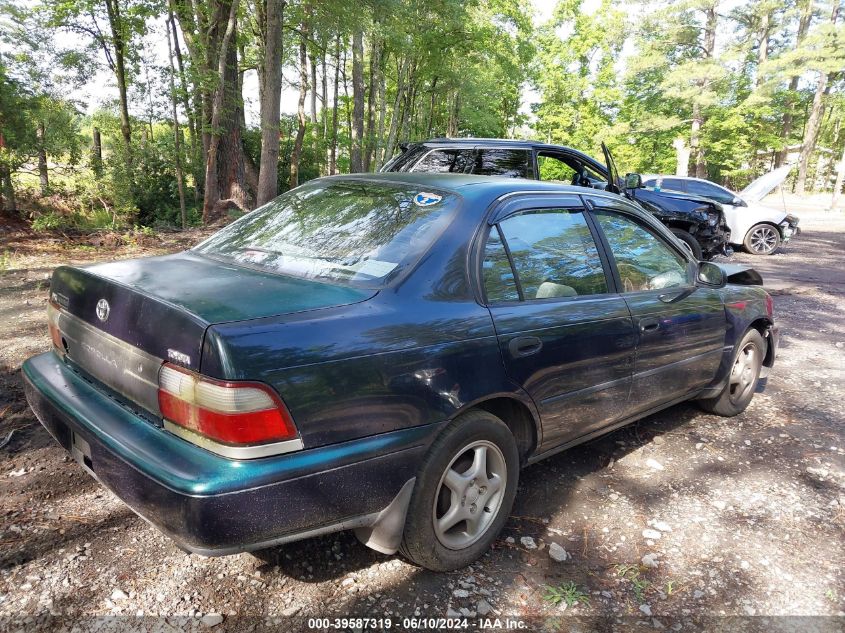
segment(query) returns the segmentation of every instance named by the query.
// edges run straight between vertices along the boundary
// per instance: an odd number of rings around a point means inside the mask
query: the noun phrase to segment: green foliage
[[[543,599],[551,604],[556,605],[563,603],[569,608],[578,604],[590,605],[589,595],[578,587],[573,580],[557,586],[544,585],[544,592]]]

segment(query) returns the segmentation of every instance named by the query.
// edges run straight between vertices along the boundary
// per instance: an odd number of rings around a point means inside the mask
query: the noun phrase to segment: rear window
[[[274,273],[341,282],[367,287],[379,287],[400,271],[416,262],[453,218],[461,198],[455,193],[426,190],[399,183],[332,180],[312,182],[286,193],[228,226],[196,247],[193,251],[218,259]]]

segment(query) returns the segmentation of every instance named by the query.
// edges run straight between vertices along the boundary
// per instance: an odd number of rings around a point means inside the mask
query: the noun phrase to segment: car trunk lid
[[[212,260],[189,252],[174,255],[106,263],[83,268],[61,267],[54,272],[51,284],[51,324],[57,328],[61,352],[80,368],[113,390],[157,415],[157,373],[161,363],[166,360],[195,371],[200,368],[200,358],[205,331],[212,324],[274,316],[353,303],[369,298],[375,291],[330,284],[267,273]]]

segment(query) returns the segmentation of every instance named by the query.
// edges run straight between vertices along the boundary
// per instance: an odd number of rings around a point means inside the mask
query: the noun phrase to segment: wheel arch
[[[762,225],[767,225],[773,227],[777,231],[779,236],[783,238],[782,230],[780,226],[774,222],[769,220],[763,220],[758,222],[754,222],[746,231],[744,235],[743,241],[747,238],[751,231],[756,227]]]
[[[773,367],[775,352],[772,339],[769,333],[769,329],[773,326],[773,322],[768,317],[760,317],[751,322],[748,329],[755,329],[760,333],[766,343],[767,349],[762,365],[765,367]]]
[[[476,409],[485,411],[501,419],[510,430],[514,437],[520,458],[520,463],[524,465],[529,457],[533,454],[540,442],[540,431],[539,416],[534,408],[519,398],[512,395],[496,395],[474,402],[463,408],[454,416],[457,417],[469,411]]]

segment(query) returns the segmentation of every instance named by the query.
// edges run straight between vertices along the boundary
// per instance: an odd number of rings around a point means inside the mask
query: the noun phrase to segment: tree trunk
[[[799,78],[798,75],[791,77],[787,94],[787,108],[783,115],[781,136],[784,146],[775,156],[774,165],[775,168],[782,166],[785,162],[788,154],[788,148],[789,138],[792,132],[794,121],[795,97],[797,93]],[[796,38],[795,48],[800,47],[808,32],[813,12],[813,4],[812,0],[803,0],[803,5],[798,27]]]
[[[843,181],[845,178],[845,147],[843,147],[843,152],[836,171],[837,175],[835,181],[830,209],[833,211],[837,208],[842,193]]]
[[[829,76],[826,71],[819,71],[819,77],[809,117],[805,126],[803,141],[799,157],[799,172],[795,187],[795,193],[799,195],[803,194],[805,190],[810,157],[815,148],[818,139],[824,108],[824,99],[830,91],[830,86],[828,82]],[[840,4],[838,0],[833,5],[830,21],[832,25],[836,24],[840,8]]]
[[[43,121],[39,121],[36,131],[37,142],[38,168],[40,184],[40,192],[42,197],[46,197],[49,192],[49,181],[46,148],[46,136],[45,125]]]
[[[765,12],[761,17],[761,22],[758,49],[756,79],[755,83],[758,88],[763,82],[763,76],[760,68],[765,64],[768,58],[769,41],[771,24],[770,20],[771,16],[771,12]]]
[[[337,173],[337,146],[338,124],[338,93],[340,74],[341,52],[341,38],[339,34],[336,37],[335,64],[335,69],[333,91],[332,114],[332,138],[330,151],[329,168],[329,175],[333,175]]]
[[[383,54],[380,58],[380,64],[378,68],[378,95],[379,111],[375,147],[375,162],[374,171],[378,171],[383,164],[383,144],[385,123],[386,111],[386,85],[384,69],[385,64]]]
[[[169,28],[167,28],[168,59],[170,72],[169,79],[169,84],[171,96],[171,110],[174,138],[174,164],[175,168],[180,209],[181,226],[183,230],[187,228],[187,214],[185,201],[184,180],[182,166],[182,154],[180,128],[177,110],[177,102],[178,98],[176,93],[175,78],[176,73],[173,60],[173,48],[171,32]]]
[[[317,125],[318,121],[317,114],[317,98],[318,94],[317,89],[317,73],[316,56],[312,51],[309,55],[310,74],[311,78],[310,84],[311,88],[310,101],[310,122],[312,125],[312,135],[317,136]]]
[[[10,217],[16,213],[17,209],[14,189],[9,168],[7,166],[0,164],[0,194],[3,200],[2,208],[6,215]]]
[[[375,113],[378,67],[380,63],[379,59],[380,49],[377,38],[373,36],[371,46],[369,87],[367,93],[366,147],[363,156],[362,166],[364,172],[369,172],[374,150],[375,142]]]
[[[328,121],[327,110],[328,106],[327,101],[328,96],[327,75],[327,64],[326,59],[327,55],[326,51],[327,47],[322,50],[321,61],[321,99],[322,103],[321,110],[321,117],[323,125],[323,129],[322,133],[323,139],[326,139],[328,135]]]
[[[352,78],[353,100],[350,164],[350,173],[359,173],[363,171],[363,150],[362,146],[364,133],[364,90],[363,67],[363,35],[362,28],[356,24],[353,32],[352,55]]]
[[[278,192],[278,168],[280,145],[280,107],[282,80],[282,36],[284,0],[266,0],[266,9],[265,24],[263,30],[262,55],[259,64],[259,80],[261,131],[261,152],[257,191],[257,204],[261,206],[275,198]]]
[[[91,163],[92,169],[96,177],[101,177],[103,172],[102,146],[100,129],[95,126],[92,130],[92,148]]]
[[[706,162],[704,149],[701,147],[700,134],[705,119],[702,110],[700,102],[696,101],[693,105],[693,110],[690,137],[690,147],[694,161],[694,171],[690,174],[698,178],[706,178]],[[715,42],[718,16],[716,10],[716,2],[704,7],[705,21],[703,47],[705,56],[709,59],[713,57],[715,52]],[[700,88],[704,89],[705,85],[702,83]]]
[[[225,31],[219,39],[219,45],[215,53],[217,57],[216,84],[210,106],[211,115],[205,175],[205,192],[203,204],[203,222],[209,223],[220,218],[229,206],[235,206],[246,211],[249,206],[249,198],[244,187],[244,167],[239,120],[239,106],[236,40],[238,0],[232,0],[228,7],[225,0],[221,4],[212,28],[218,31],[225,23]]]
[[[392,110],[391,119],[387,140],[385,144],[383,162],[385,163],[392,158],[393,152],[396,145],[397,135],[399,129],[400,119],[400,109],[403,99],[405,75],[408,63],[407,57],[403,57],[397,72],[397,87]]]
[[[819,79],[812,104],[810,114],[805,127],[805,131],[799,158],[799,169],[795,187],[795,194],[802,195],[805,191],[810,157],[815,147],[820,127],[824,106],[824,97],[828,90],[827,82],[828,78],[827,73],[822,71],[819,75]]]
[[[127,161],[131,161],[131,129],[128,109],[127,86],[125,65],[126,43],[124,38],[126,27],[121,16],[119,0],[105,0],[114,51],[114,70],[117,82],[119,95],[120,125],[125,148]]]
[[[300,80],[298,106],[298,127],[294,147],[291,155],[290,166],[289,188],[292,189],[299,185],[299,165],[306,127],[306,122],[305,103],[308,87],[307,49],[306,44],[307,33],[304,24],[303,26],[299,49],[300,73]]]

